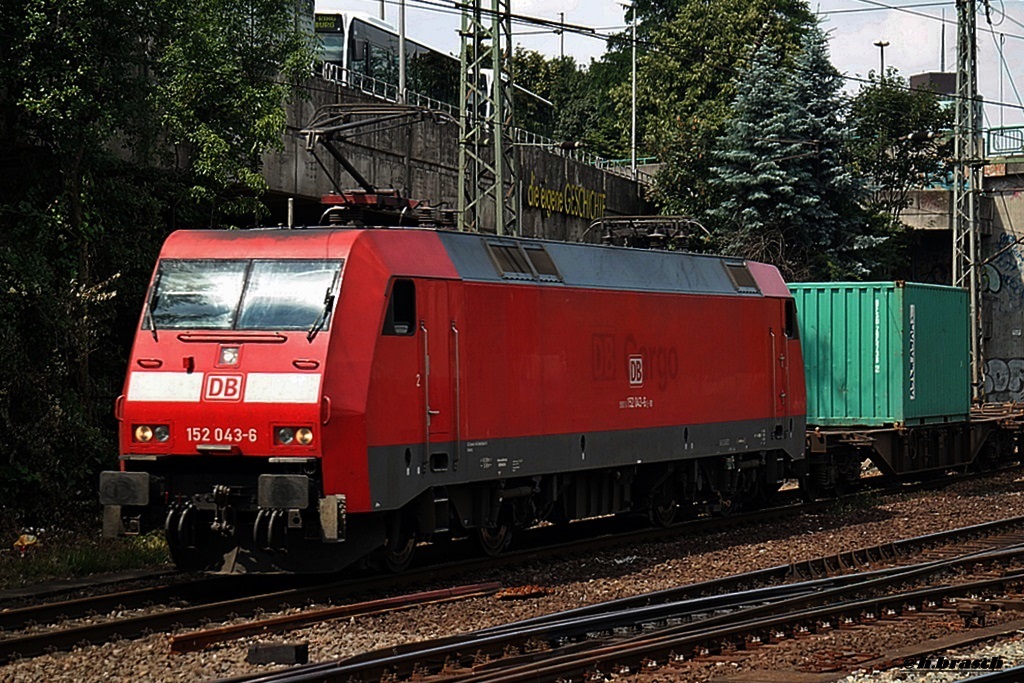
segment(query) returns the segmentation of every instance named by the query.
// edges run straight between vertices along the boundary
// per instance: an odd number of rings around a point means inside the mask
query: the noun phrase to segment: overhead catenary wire
[[[597,28],[531,17],[524,15],[513,15],[516,23],[556,27],[560,30],[607,42],[614,41],[629,42],[621,33],[603,33],[618,27]],[[468,5],[454,1],[446,2],[439,0],[407,0],[409,4],[418,6],[425,11],[434,11],[455,16],[461,16],[461,8]],[[642,47],[650,54],[663,54],[667,56],[674,54],[676,46],[642,37],[637,37],[637,47]],[[879,81],[854,75],[839,73],[846,82],[870,85],[877,85]],[[1024,111],[1024,104],[1018,103],[999,102],[987,100],[985,105],[1020,111]],[[900,10],[901,6],[894,6],[872,0],[857,0],[887,10]],[[287,85],[310,92],[327,91],[327,88],[313,87],[302,84],[288,83]],[[157,65],[157,60],[137,56],[132,62],[138,64],[152,67]],[[197,64],[190,64],[188,69],[197,73],[216,73]],[[722,65],[722,69],[728,71],[730,77],[735,77],[740,72],[735,68]],[[893,85],[893,87],[908,91],[922,90],[905,85]],[[937,21],[943,21],[942,18],[920,13],[914,14]],[[268,83],[285,84],[277,79],[267,79]],[[388,4],[397,5],[399,0],[384,0]],[[485,14],[494,14],[491,10],[485,8],[481,10]],[[15,37],[0,32],[0,36],[10,39]],[[1024,36],[1006,35],[1024,41]],[[947,99],[955,99],[957,95],[947,95]],[[949,19],[945,23],[955,23]],[[119,57],[123,55],[109,55]]]
[[[606,33],[606,31],[619,27],[598,28],[572,23],[562,23],[554,19],[548,19],[513,13],[508,13],[514,23],[549,27],[553,30],[562,30],[596,40],[628,42],[629,38],[620,33]],[[461,15],[462,9],[470,6],[456,0],[407,0],[410,4],[418,6],[422,10],[454,15]],[[907,6],[893,5],[875,0],[856,0],[874,6],[870,9],[897,11],[905,11],[916,16],[955,25],[956,21],[906,9]],[[649,53],[670,55],[674,53],[675,47],[646,37],[638,36],[636,40],[637,46],[645,48]],[[858,84],[875,85],[877,81],[867,78],[849,74],[839,73],[845,82]],[[987,100],[985,104],[992,107],[999,107],[1024,112],[1024,104]],[[924,89],[900,85],[894,87],[912,92]],[[1004,34],[1009,38],[1024,41],[1024,35]],[[735,68],[722,67],[728,69],[731,78],[739,74]],[[488,8],[481,8],[481,12],[486,15],[491,15],[495,12]],[[389,4],[397,5],[399,0],[384,0]],[[954,101],[957,96],[952,94],[945,97]]]

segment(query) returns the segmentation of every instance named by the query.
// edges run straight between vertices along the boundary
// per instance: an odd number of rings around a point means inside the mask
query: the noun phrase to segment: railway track
[[[926,536],[859,551],[863,558],[891,552],[899,554],[931,548],[931,557],[916,563],[859,573],[825,576],[753,588],[742,588],[797,575],[801,567],[778,567],[658,593],[605,603],[454,637],[411,644],[331,662],[296,667],[277,673],[228,679],[233,683],[297,683],[309,681],[369,681],[410,679],[504,683],[523,681],[603,680],[609,674],[623,675],[665,667],[684,666],[693,659],[760,647],[834,629],[889,622],[944,610],[957,614],[955,600],[964,599],[972,611],[978,608],[978,597],[1024,587],[1024,533],[1019,519]],[[933,545],[971,539],[969,552],[957,553]],[[816,566],[838,570],[833,558],[822,558]],[[958,571],[968,575],[953,583],[948,578]],[[1011,566],[1006,571],[992,572],[992,566]]]
[[[711,533],[729,527],[829,510],[836,502],[831,500],[783,506],[725,517],[703,518],[666,528],[638,528],[636,520],[597,520],[572,524],[569,528],[548,527],[530,531],[531,547],[494,558],[475,558],[468,543],[457,543],[445,549],[445,556],[453,561],[430,565],[401,575],[362,577],[340,581],[312,580],[308,577],[210,577],[186,583],[167,584],[103,595],[40,604],[0,611],[0,650],[0,661],[69,649],[84,643],[95,644],[113,639],[140,637],[149,633],[201,626],[209,622],[316,603],[334,603],[347,598],[399,590],[411,585],[448,580],[463,574],[568,555],[580,555],[602,548],[667,539],[683,534]],[[833,567],[875,561],[905,550],[909,545],[899,549],[866,549],[862,552],[821,559],[820,565],[810,562],[803,568],[785,570],[828,573]],[[947,485],[963,479],[967,475],[897,488],[901,492]],[[781,580],[771,574],[777,570],[767,570],[761,581]],[[115,611],[128,614],[107,618],[95,617]],[[61,627],[42,630],[41,625],[59,622]],[[153,605],[173,605],[168,609],[153,611]],[[927,543],[945,542],[937,535]],[[278,589],[267,592],[267,586],[275,585]],[[74,623],[89,617],[89,623]]]

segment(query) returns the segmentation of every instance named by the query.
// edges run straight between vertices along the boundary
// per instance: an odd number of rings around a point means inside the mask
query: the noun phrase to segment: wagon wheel
[[[1013,457],[1013,441],[1008,433],[995,433],[988,438],[980,450],[975,460],[975,467],[981,471],[994,471]]]
[[[508,547],[511,542],[512,534],[512,529],[510,525],[505,522],[493,527],[479,527],[474,535],[474,539],[481,550],[488,556],[493,557],[499,555]]]
[[[837,477],[837,488],[839,494],[847,493],[856,491],[860,485],[862,459],[857,451],[854,451],[841,456],[837,465],[838,470]]]
[[[807,474],[800,477],[799,482],[800,491],[805,501],[810,502],[816,501],[834,495],[834,488],[828,486],[827,482],[828,476],[827,466],[813,465]]]

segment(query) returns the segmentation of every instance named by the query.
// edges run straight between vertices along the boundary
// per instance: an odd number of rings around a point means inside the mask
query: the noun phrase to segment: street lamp
[[[880,69],[879,76],[880,80],[885,80],[885,66],[884,53],[885,47],[889,46],[890,42],[881,40],[874,43],[874,45],[880,49]]]
[[[635,181],[637,177],[636,142],[636,105],[637,101],[636,86],[637,81],[636,56],[636,15],[634,5],[632,0],[617,0],[617,3],[628,9],[632,9],[633,13],[631,18],[632,40],[632,86],[631,129],[631,178]]]

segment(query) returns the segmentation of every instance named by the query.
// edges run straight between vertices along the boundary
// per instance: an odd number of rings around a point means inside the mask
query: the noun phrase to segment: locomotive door
[[[425,439],[427,443],[449,440],[452,428],[451,328],[448,300],[448,283],[443,281],[423,281],[422,286],[422,302],[419,334],[422,352],[421,371],[423,382]],[[446,449],[445,445],[429,447],[430,452]]]
[[[789,345],[793,332],[790,322],[790,313],[788,305],[791,301],[781,300],[774,324],[770,328],[772,363],[772,369],[773,405],[772,409],[773,423],[773,439],[784,439],[786,430],[785,423],[790,411],[789,406],[790,373],[789,368]]]

